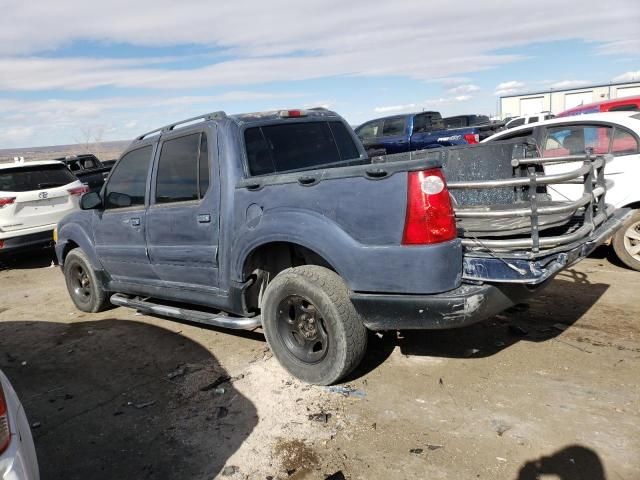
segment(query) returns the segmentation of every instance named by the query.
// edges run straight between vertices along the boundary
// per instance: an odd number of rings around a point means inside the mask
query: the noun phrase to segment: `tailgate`
[[[611,236],[624,220],[626,211],[615,212],[605,204],[606,187],[604,177],[605,165],[610,160],[608,155],[597,155],[590,153],[543,158],[538,157],[534,145],[505,142],[447,151],[443,163],[454,205],[458,229],[464,248],[464,279],[478,281],[507,282],[534,284],[543,282],[565,267],[589,254],[595,247]],[[579,189],[579,195],[571,199],[553,197],[548,193],[567,183]],[[545,166],[567,166],[561,173],[545,174]]]

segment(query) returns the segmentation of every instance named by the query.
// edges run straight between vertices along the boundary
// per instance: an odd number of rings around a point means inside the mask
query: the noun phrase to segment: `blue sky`
[[[640,3],[635,0],[594,1],[578,0],[525,2],[478,1],[468,8],[453,8],[445,1],[403,0],[382,5],[370,1],[308,0],[304,2],[239,0],[234,3],[193,0],[186,2],[154,0],[96,2],[88,0],[30,1],[0,0],[0,149],[84,142],[90,137],[106,140],[130,139],[137,134],[175,120],[215,110],[231,113],[293,107],[327,106],[339,112],[353,125],[378,116],[422,109],[440,110],[445,116],[463,113],[496,114],[499,94],[640,79]]]

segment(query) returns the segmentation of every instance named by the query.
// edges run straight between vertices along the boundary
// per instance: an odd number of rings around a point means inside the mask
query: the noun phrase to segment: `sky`
[[[368,1],[360,0],[249,0],[223,1],[109,0],[0,0],[0,149],[126,139],[171,122],[220,109],[230,113],[322,106],[335,110],[354,126],[375,117],[410,111],[437,110],[445,116],[467,113],[497,114],[499,95],[640,79],[640,0],[560,0],[516,1],[478,0],[469,4],[427,0]]]

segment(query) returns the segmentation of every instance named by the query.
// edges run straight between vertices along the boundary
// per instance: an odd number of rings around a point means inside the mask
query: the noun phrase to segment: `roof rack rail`
[[[177,126],[194,121],[199,120],[203,120],[205,121],[210,120],[221,119],[226,118],[226,114],[223,110],[193,117],[170,124],[153,130],[145,133],[135,138],[138,141],[142,140],[151,134],[166,132],[174,130]]]

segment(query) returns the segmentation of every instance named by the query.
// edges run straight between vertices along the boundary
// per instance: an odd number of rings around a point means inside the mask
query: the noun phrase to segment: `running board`
[[[110,297],[111,303],[115,305],[132,308],[144,313],[151,314],[219,327],[233,329],[253,329],[261,326],[261,317],[259,316],[249,318],[241,317],[233,317],[222,314],[216,315],[211,313],[200,311],[168,306],[134,298],[130,298],[122,294],[115,294]]]

